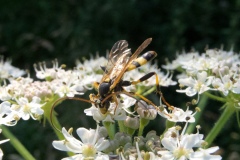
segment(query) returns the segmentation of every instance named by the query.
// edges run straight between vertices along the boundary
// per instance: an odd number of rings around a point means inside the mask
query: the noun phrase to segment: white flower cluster
[[[53,68],[47,68],[45,63],[39,64],[39,70],[35,64],[36,77],[41,80],[34,80],[29,77],[21,77],[13,78],[14,74],[10,77],[0,77],[1,79],[8,78],[8,84],[7,82],[0,87],[0,99],[2,102],[0,105],[0,124],[11,126],[16,125],[17,121],[21,119],[28,120],[30,117],[34,119],[40,119],[44,112],[43,107],[54,99],[66,96],[69,97],[73,97],[76,95],[82,95],[87,90],[92,88],[92,83],[95,81],[99,81],[102,75],[95,72],[96,68],[88,67],[92,65],[86,63],[87,68],[84,68],[82,64],[78,64],[73,70],[65,70],[63,65],[59,67],[57,61],[53,61]],[[16,67],[10,67],[8,72],[12,73],[14,72],[9,70],[12,70]],[[9,66],[7,62],[5,63],[1,62],[1,64],[5,64],[5,66]]]
[[[103,124],[114,124],[118,120],[120,128],[125,130],[126,135],[116,134],[113,140],[107,127],[107,131],[98,126],[96,130],[88,130],[84,128],[78,128],[77,133],[81,141],[74,138],[71,130],[66,131],[65,127],[61,130],[66,140],[54,141],[53,145],[56,149],[73,152],[75,156],[64,158],[67,159],[89,159],[108,160],[112,156],[120,156],[123,160],[128,159],[132,160],[139,159],[157,159],[161,160],[170,159],[206,159],[207,156],[210,159],[221,159],[221,156],[214,156],[210,155],[219,148],[208,149],[204,149],[201,144],[204,136],[198,133],[189,135],[185,134],[185,126],[181,133],[176,128],[170,128],[161,138],[151,131],[145,138],[140,136],[134,140],[129,135],[134,133],[138,128],[142,130],[149,121],[154,119],[159,115],[173,122],[186,122],[186,125],[195,121],[194,115],[197,113],[188,109],[185,111],[179,108],[171,106],[163,100],[164,104],[157,106],[141,94],[150,90],[156,86],[156,77],[153,76],[145,81],[123,88],[127,90],[125,91],[108,95],[113,97],[113,102],[104,99],[108,105],[105,113],[101,113],[100,102],[92,102],[92,107],[85,110],[86,115],[91,116],[98,124],[103,121]],[[71,98],[77,95],[82,95],[88,90],[93,89],[93,82],[100,82],[104,73],[99,64],[103,65],[103,69],[107,64],[107,60],[102,57],[97,57],[86,60],[82,63],[78,62],[75,68],[67,70],[65,65],[59,66],[58,61],[53,61],[53,67],[49,68],[44,62],[34,66],[38,80],[34,80],[29,77],[20,77],[15,78],[5,76],[0,78],[9,80],[0,87],[0,100],[2,101],[0,105],[0,125],[15,126],[20,119],[27,120],[31,118],[35,120],[39,119],[44,115],[45,109],[51,110],[55,101],[60,98],[69,97]],[[231,80],[237,81],[238,65],[233,63],[233,58],[230,67],[228,62],[228,68],[223,71],[217,65],[218,72],[216,68],[196,70],[194,67],[191,68],[188,63],[197,64],[197,62],[191,62],[191,57],[188,62],[180,58],[179,65],[169,65],[164,67],[169,70],[183,65],[190,77],[178,80],[181,84],[189,87],[184,90],[179,90],[179,92],[184,92],[191,96],[197,93],[200,94],[210,89],[215,90],[220,90],[221,86],[217,87],[214,82],[218,78],[222,83],[225,75],[230,75]],[[172,79],[170,72],[165,75],[154,65],[146,64],[143,67],[124,73],[123,81],[137,81],[149,72],[155,72],[158,77],[160,86],[167,86],[177,84]],[[210,50],[207,57],[216,52],[218,52]],[[136,93],[141,100],[138,100],[133,93]],[[202,57],[196,54],[193,59]],[[107,140],[107,135],[112,140]],[[134,111],[130,107],[135,106]],[[226,65],[223,61],[221,66]],[[235,71],[232,71],[234,67],[235,65]],[[120,140],[118,136],[121,136]]]
[[[227,96],[231,92],[236,94],[240,94],[240,56],[232,51],[225,51],[221,49],[217,50],[218,49],[209,49],[204,53],[200,54],[196,52],[187,53],[179,54],[175,60],[162,67],[169,70],[179,70],[185,72],[177,77],[179,77],[178,83],[179,82],[181,87],[187,87],[184,89],[177,90],[178,92],[185,93],[189,96],[192,96],[196,94],[201,94],[209,90],[220,91],[223,95]]]
[[[212,154],[220,148],[218,147],[205,148],[206,143],[203,139],[203,135],[198,132],[194,134],[184,134],[185,130],[181,132],[181,127],[177,126],[170,128],[166,131],[161,139],[157,136],[155,131],[151,131],[147,133],[146,137],[135,137],[134,142],[128,134],[120,133],[121,132],[116,133],[114,139],[107,141],[105,128],[98,126],[96,130],[91,129],[89,130],[82,128],[77,129],[77,133],[81,140],[80,141],[73,137],[71,128],[68,133],[65,128],[61,129],[65,139],[58,141],[53,141],[53,146],[57,149],[63,151],[69,151],[75,153],[75,155],[70,157],[63,158],[63,160],[82,160],[87,159],[106,160],[110,160],[114,157],[121,157],[122,160],[144,160],[142,159],[151,160],[221,160],[221,156]],[[118,151],[118,156],[114,151]]]
[[[76,68],[72,69],[66,70],[64,65],[59,66],[57,60],[53,61],[53,66],[50,68],[47,67],[45,63],[39,63],[39,65],[34,65],[36,76],[39,80],[34,81],[31,77],[20,77],[22,74],[20,75],[12,74],[11,79],[9,76],[3,75],[2,79],[8,78],[9,83],[4,85],[0,87],[0,100],[3,101],[1,105],[2,110],[1,115],[2,120],[0,124],[3,124],[11,126],[16,124],[19,119],[28,120],[30,117],[34,119],[38,119],[42,116],[44,112],[43,107],[49,100],[55,96],[62,97],[66,96],[69,97],[73,97],[76,95],[81,95],[85,93],[85,91],[93,88],[92,84],[101,80],[103,73],[99,65],[100,64],[106,65],[107,61],[104,57],[96,57],[89,60],[85,60],[83,63],[77,62]],[[136,75],[140,77],[144,75],[148,71],[155,71],[161,75],[160,80],[160,85],[169,85],[175,83],[170,80],[171,77],[165,76],[154,66],[152,68],[149,64],[148,69],[144,68],[131,71],[135,74],[129,74],[126,76],[130,80],[137,78]],[[20,70],[10,65],[9,61],[5,62],[1,59],[1,64],[8,74],[17,72],[20,74]],[[147,86],[155,86],[156,82],[153,76],[152,79],[142,83]],[[121,107],[116,110],[123,114],[118,116],[120,117],[124,115],[123,110],[119,110]],[[102,120],[106,118],[110,120],[109,116],[104,118],[99,118]],[[111,108],[116,108],[114,103]],[[93,109],[97,110],[96,109],[95,105]],[[143,85],[140,83],[136,85]],[[13,77],[17,77],[19,78],[12,78]],[[117,120],[116,116],[114,119]],[[129,105],[124,105],[125,107]],[[4,69],[1,71],[5,71]]]

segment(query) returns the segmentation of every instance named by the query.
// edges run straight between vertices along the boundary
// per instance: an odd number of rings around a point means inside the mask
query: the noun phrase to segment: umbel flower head
[[[179,92],[185,93],[189,96],[192,96],[196,94],[201,94],[206,91],[210,90],[221,91],[226,97],[230,91],[234,93],[239,94],[240,88],[239,82],[240,56],[232,51],[225,51],[221,49],[207,49],[205,53],[200,54],[196,52],[178,54],[176,59],[170,63],[166,64],[168,65],[163,65],[163,68],[170,70],[178,70],[179,68],[183,71],[181,75],[177,76],[179,77],[178,83],[183,87],[187,87],[186,89],[176,90]]]
[[[222,49],[207,49],[204,53],[200,54],[196,52],[178,54],[176,59],[163,67],[170,70],[178,70],[182,73],[177,76],[180,88],[176,92],[184,93],[188,96],[192,96],[197,95],[197,102],[199,102],[200,96],[206,92],[205,96],[206,95],[211,98],[223,102],[229,102],[230,105],[237,109],[239,108],[240,100],[239,96],[240,92],[240,58],[239,54],[235,53],[231,50],[229,51],[225,51]],[[220,94],[216,93],[220,91]]]

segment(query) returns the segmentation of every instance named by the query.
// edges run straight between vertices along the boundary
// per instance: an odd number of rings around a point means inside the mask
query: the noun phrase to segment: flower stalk
[[[3,135],[7,138],[10,139],[10,142],[12,145],[24,159],[31,160],[35,160],[35,158],[33,156],[24,146],[11,132],[7,127],[2,125],[1,127]]]
[[[228,104],[224,104],[224,110],[220,117],[216,123],[207,136],[205,140],[209,144],[206,146],[210,146],[214,140],[218,135],[222,129],[223,129],[227,122],[231,117],[235,111],[235,110],[234,106],[229,105],[229,102]]]
[[[150,120],[142,118],[140,118],[140,124],[138,132],[138,136],[142,136],[143,135],[143,131],[144,129],[148,124]]]

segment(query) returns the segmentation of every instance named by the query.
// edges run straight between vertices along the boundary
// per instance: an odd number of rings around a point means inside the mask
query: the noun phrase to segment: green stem
[[[127,128],[127,134],[131,135],[132,137],[133,135],[134,134],[136,130],[131,128]]]
[[[9,131],[7,127],[3,126],[1,126],[3,135],[7,138],[10,139],[10,142],[12,145],[24,159],[31,160],[35,160],[35,159],[29,152],[16,137]]]
[[[124,121],[120,120],[118,122],[119,131],[125,133],[126,133],[126,127],[124,125]]]
[[[59,140],[61,140],[65,139],[65,138],[62,133],[62,131],[61,133],[62,127],[59,122],[54,111],[51,110],[54,108],[52,108],[55,103],[59,97],[55,96],[53,99],[43,106],[44,111],[44,115],[47,120],[53,129],[55,133]],[[67,152],[68,155],[71,156],[75,154],[71,152]],[[55,105],[54,107],[56,107]],[[51,113],[52,112],[54,113]]]
[[[47,119],[49,123],[52,127],[59,140],[65,139],[64,138],[64,137],[61,132],[62,127],[61,126],[57,118],[55,113],[53,112],[51,116],[51,111],[54,103],[57,99],[57,97],[54,98],[54,99],[43,106],[44,111],[44,115],[46,119]]]
[[[148,96],[146,95],[151,94],[155,89],[156,91],[156,86],[155,86],[151,88],[142,94],[142,96]]]
[[[115,139],[114,138],[115,133],[115,129],[113,123],[109,122],[103,122],[104,127],[107,129],[108,135],[111,140]]]
[[[186,133],[191,134],[189,133],[193,133],[193,132],[196,127],[196,125],[198,125],[200,118],[202,115],[207,103],[208,97],[208,95],[207,97],[204,93],[202,96],[201,94],[200,102],[199,100],[198,106],[201,110],[201,112],[196,113],[194,117],[195,117],[195,122],[190,124],[189,125],[186,131]]]
[[[138,136],[142,136],[143,135],[143,131],[145,127],[149,122],[151,120],[143,119],[145,118],[140,118],[140,124],[139,129]]]
[[[47,119],[48,121],[51,125],[53,129],[59,140],[63,140],[64,138],[64,137],[61,131],[62,128],[56,116],[55,115],[54,113],[52,116],[52,122],[48,117]],[[50,123],[53,122],[54,126]]]
[[[225,108],[224,111],[218,120],[215,125],[211,130],[207,136],[205,140],[207,143],[208,141],[208,146],[210,146],[214,139],[217,137],[221,130],[226,124],[226,123],[233,114],[235,111],[235,110],[234,106],[229,105],[229,103],[227,103]]]
[[[204,96],[205,95],[214,100],[221,101],[219,102],[224,102],[225,104],[226,100],[227,99],[220,97],[216,96],[208,92],[204,92]]]

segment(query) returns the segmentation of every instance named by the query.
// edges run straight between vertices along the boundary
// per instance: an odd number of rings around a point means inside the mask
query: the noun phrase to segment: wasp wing
[[[132,62],[132,61],[136,59],[141,52],[151,43],[152,39],[153,38],[149,38],[145,40],[137,49],[134,53],[128,60],[124,67],[121,71],[117,76],[110,89],[113,89],[119,81],[122,78],[128,67]]]
[[[101,82],[105,80],[111,73],[116,64],[119,65],[123,65],[128,62],[129,58],[130,60],[129,56],[130,58],[132,54],[131,52],[131,49],[128,48],[128,42],[125,40],[119,40],[121,41],[117,41],[113,46],[109,54],[107,65],[104,67],[102,67],[102,69],[104,68],[104,73],[105,73],[101,81]]]
[[[125,40],[121,40],[117,42],[113,45],[113,46],[110,53],[109,58],[110,61],[114,64],[118,61],[119,57],[120,57],[124,54],[130,54],[129,57],[131,54],[131,49],[128,48],[128,42]]]

